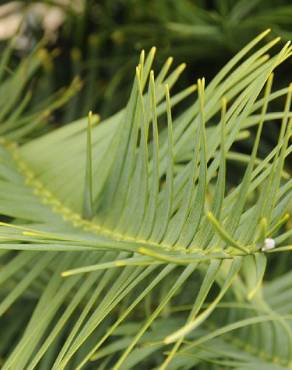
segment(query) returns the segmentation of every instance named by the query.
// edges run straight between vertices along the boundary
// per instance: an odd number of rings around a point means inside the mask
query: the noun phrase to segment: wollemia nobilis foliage
[[[2,217],[1,228],[0,313],[1,317],[0,348],[1,369],[148,369],[284,369],[292,367],[292,348],[291,305],[292,287],[289,269],[291,230],[288,226],[292,182],[285,163],[291,151],[291,86],[273,91],[274,70],[291,56],[291,47],[289,43],[276,50],[279,39],[263,42],[268,30],[250,42],[207,85],[203,79],[181,91],[169,94],[184,68],[183,64],[171,70],[172,58],[167,59],[161,70],[154,74],[152,66],[156,49],[141,53],[128,103],[124,109],[102,122],[94,114],[48,133],[42,134],[38,124],[24,122],[2,95],[0,103],[7,117],[1,127],[0,166],[0,210]],[[258,156],[263,129],[274,124],[279,125],[279,137],[276,145],[264,159]],[[256,132],[252,149],[247,155],[238,153],[234,144],[246,138],[251,130]],[[15,91],[18,75],[8,79],[2,74],[2,89]],[[282,272],[268,282],[263,282],[266,267],[275,266]],[[229,184],[231,161],[242,171],[242,176]],[[281,111],[271,111],[271,105],[277,99],[282,105]]]

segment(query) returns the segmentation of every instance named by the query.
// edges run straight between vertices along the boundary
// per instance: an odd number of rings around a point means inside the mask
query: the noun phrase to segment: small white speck
[[[266,238],[264,241],[264,245],[261,250],[264,252],[265,251],[275,248],[275,246],[276,244],[274,239],[270,238]]]

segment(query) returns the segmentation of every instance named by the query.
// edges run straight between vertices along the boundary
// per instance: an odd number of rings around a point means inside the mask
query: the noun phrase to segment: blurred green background
[[[44,62],[41,85],[37,94],[46,96],[58,88],[69,84],[75,75],[80,75],[84,86],[62,113],[62,122],[67,122],[86,114],[91,109],[105,117],[115,112],[125,104],[139,52],[144,47],[147,51],[152,45],[158,48],[157,62],[161,62],[169,55],[173,56],[176,63],[186,62],[188,67],[181,81],[181,85],[191,84],[199,77],[204,76],[209,80],[225,63],[233,55],[247,42],[265,28],[272,28],[271,38],[278,34],[285,41],[291,39],[292,31],[292,0],[106,0],[102,1],[84,0],[57,0],[40,2],[32,1],[4,1],[0,7],[0,40],[4,42],[18,33],[14,54],[19,57],[30,52],[43,36],[46,40],[46,45],[51,55]],[[281,80],[277,79],[279,84],[286,84],[290,73],[281,73]]]

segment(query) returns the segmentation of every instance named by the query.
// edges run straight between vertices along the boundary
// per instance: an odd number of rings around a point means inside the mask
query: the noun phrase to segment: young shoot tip
[[[197,90],[197,84],[195,83],[191,85],[190,84],[190,89],[193,93],[194,92]]]
[[[23,231],[22,234],[24,236],[39,237],[40,235],[38,233],[29,231]]]
[[[140,63],[143,64],[145,59],[145,51],[143,48],[140,53]]]
[[[152,46],[150,50],[150,53],[155,53],[157,49],[156,46]]]
[[[180,73],[186,68],[186,63],[181,63],[183,64],[179,65],[178,70]]]
[[[206,215],[209,220],[213,220],[214,218],[213,213],[210,211],[208,211]]]
[[[275,43],[278,43],[281,39],[280,35],[279,37],[278,35],[274,40]],[[289,44],[290,42],[289,41],[285,44]]]
[[[93,127],[99,123],[101,119],[100,115],[92,112],[93,111],[89,111],[87,115],[87,126],[90,125],[90,127]]]
[[[262,61],[265,62],[269,60],[270,58],[270,54],[266,53],[268,54],[264,54],[262,57]]]
[[[199,94],[200,92],[202,93],[205,89],[205,79],[203,76],[201,79],[200,77],[197,81],[198,90]]]
[[[266,35],[270,33],[272,30],[271,28],[267,28],[267,29],[263,31],[262,35]]]
[[[225,107],[226,109],[227,103],[227,99],[224,95],[221,100],[222,107]]]

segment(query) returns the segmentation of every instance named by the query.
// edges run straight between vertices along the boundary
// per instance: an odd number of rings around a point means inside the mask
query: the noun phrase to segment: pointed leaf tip
[[[224,95],[221,100],[222,105],[226,110],[227,104],[227,99]]]
[[[92,170],[93,172],[92,163],[92,134],[91,132],[93,123],[92,120],[92,111],[89,111],[88,116],[87,134],[86,147],[86,154],[85,177],[84,187],[83,204],[83,214],[85,218],[91,218],[93,213],[93,196],[92,192],[93,186],[93,179]]]
[[[186,63],[181,63],[183,64],[179,65],[178,70],[180,73],[183,72],[186,67]]]

